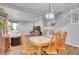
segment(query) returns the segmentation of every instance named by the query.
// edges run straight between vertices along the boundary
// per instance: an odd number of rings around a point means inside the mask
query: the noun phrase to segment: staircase
[[[58,23],[56,23],[56,25],[54,27],[54,31],[60,31],[65,25],[66,27],[66,25],[71,23],[72,24],[78,24],[79,22],[79,15],[78,17],[79,13],[79,8],[72,10],[67,13],[61,20],[60,18]]]

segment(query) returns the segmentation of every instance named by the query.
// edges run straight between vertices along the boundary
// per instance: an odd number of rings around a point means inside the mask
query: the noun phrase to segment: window
[[[79,22],[79,12],[77,11],[73,12],[71,14],[71,24],[78,24]]]
[[[12,35],[11,36],[15,34],[16,32],[17,34],[17,27],[18,23],[16,22],[12,22],[8,21],[8,34]]]
[[[17,23],[12,23],[12,26],[13,30],[17,30]]]

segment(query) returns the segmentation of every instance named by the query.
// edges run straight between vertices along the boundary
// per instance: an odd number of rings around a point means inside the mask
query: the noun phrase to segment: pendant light
[[[55,13],[51,12],[50,3],[49,4],[49,14],[48,12],[45,16],[47,20],[48,19],[51,20],[49,19],[54,19],[54,14]]]

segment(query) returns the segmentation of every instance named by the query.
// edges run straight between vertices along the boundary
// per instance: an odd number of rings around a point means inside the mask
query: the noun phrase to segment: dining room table
[[[43,36],[34,36],[29,38],[29,39],[32,43],[34,45],[38,47],[38,54],[41,55],[42,48],[43,46],[47,46],[50,42],[52,35],[47,35]]]

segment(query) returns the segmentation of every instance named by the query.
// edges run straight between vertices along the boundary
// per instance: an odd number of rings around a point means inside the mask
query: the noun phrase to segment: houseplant
[[[2,34],[2,30],[3,30],[5,26],[4,19],[5,18],[7,17],[7,12],[6,14],[3,8],[0,8],[0,36],[2,36],[3,32]]]
[[[2,36],[2,31],[4,27],[4,24],[3,19],[0,15],[0,36]]]
[[[4,24],[3,19],[0,15],[0,31],[4,28]]]

